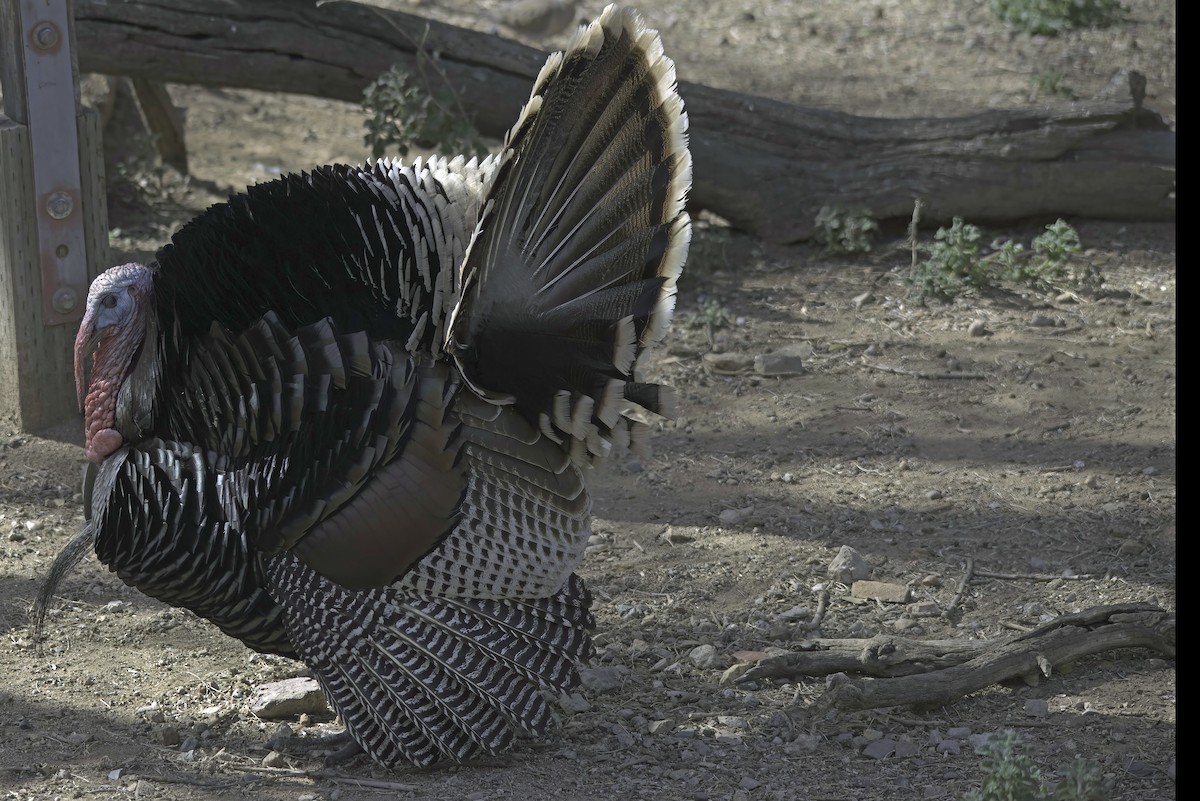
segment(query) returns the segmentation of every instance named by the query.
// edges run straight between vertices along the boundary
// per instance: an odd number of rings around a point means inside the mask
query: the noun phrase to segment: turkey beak
[[[75,382],[76,386],[78,406],[82,413],[84,410],[84,402],[90,377],[91,359],[108,329],[104,328],[96,330],[93,311],[89,309],[82,320],[75,340],[74,359]]]

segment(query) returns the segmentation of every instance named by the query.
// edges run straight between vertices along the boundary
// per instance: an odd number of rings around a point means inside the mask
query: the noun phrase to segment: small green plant
[[[1003,277],[1011,282],[1046,288],[1050,288],[1065,282],[1080,285],[1092,283],[1097,276],[1093,272],[1073,273],[1070,269],[1071,258],[1082,250],[1078,234],[1072,227],[1060,218],[1032,241],[1032,250],[1026,251],[1022,245],[1008,241],[992,243],[995,251],[992,255],[1002,272]]]
[[[719,227],[697,222],[693,227],[692,237],[688,255],[688,268],[684,275],[691,273],[707,276],[729,268],[728,248],[733,238],[729,228]]]
[[[446,90],[431,92],[417,82],[409,72],[395,64],[364,90],[363,108],[370,115],[365,121],[366,133],[363,140],[376,158],[383,157],[393,145],[402,157],[413,147],[429,149],[444,148],[450,153],[471,152],[481,155],[486,152],[476,131],[461,111],[456,99]]]
[[[970,289],[987,285],[988,269],[979,254],[979,241],[982,233],[977,226],[966,224],[961,218],[955,217],[950,229],[939,228],[935,235],[935,242],[926,248],[929,257],[915,265],[909,280],[926,295],[942,299],[950,299]]]
[[[1003,21],[1027,33],[1053,36],[1067,30],[1085,27],[1106,27],[1120,20],[1124,10],[1118,0],[992,0],[991,7],[994,15]]]
[[[983,758],[984,776],[980,788],[969,792],[963,797],[963,801],[1103,801],[1106,797],[1099,769],[1095,763],[1077,760],[1063,772],[1062,778],[1052,792],[1043,784],[1039,770],[1030,758],[1021,752],[1022,746],[1019,736],[1011,729],[991,736],[977,751]]]
[[[729,309],[717,299],[710,296],[702,301],[696,311],[683,315],[681,321],[690,328],[703,328],[710,348],[715,347],[716,339],[715,331],[719,328],[730,327],[734,324],[734,319]]]
[[[1059,96],[1068,99],[1075,99],[1075,91],[1064,83],[1065,75],[1057,70],[1049,69],[1033,76],[1032,81],[1039,95]]]
[[[1094,288],[1103,282],[1099,273],[1089,268],[1072,270],[1072,258],[1082,250],[1078,234],[1074,228],[1061,219],[1050,225],[1032,241],[1030,248],[1011,240],[993,240],[990,253],[980,254],[981,229],[955,218],[951,229],[938,229],[933,245],[920,247],[929,255],[925,260],[915,262],[909,280],[925,295],[947,300],[973,289],[997,285],[1003,281],[1045,289],[1058,289],[1063,284]]]
[[[684,316],[683,322],[691,328],[706,328],[710,331],[717,328],[728,327],[733,324],[734,319],[729,309],[716,298],[710,297],[702,302],[696,311]]]
[[[826,253],[839,254],[848,254],[871,251],[872,241],[878,231],[878,224],[871,216],[868,210],[859,208],[849,209],[833,206],[822,206],[815,219],[814,240],[822,245]]]

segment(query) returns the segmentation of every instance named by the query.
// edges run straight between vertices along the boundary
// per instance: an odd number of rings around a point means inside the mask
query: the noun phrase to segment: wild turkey
[[[508,748],[518,731],[542,736],[554,719],[543,691],[561,692],[577,681],[576,664],[590,653],[590,594],[576,573],[591,527],[583,469],[613,446],[638,445],[648,414],[667,412],[668,390],[635,377],[639,355],[665,334],[691,231],[684,206],[691,166],[673,64],[635,13],[610,6],[546,64],[500,153],[481,162],[462,158],[322,167],[250,188],[187,223],[149,264],[115,266],[94,281],[76,342],[76,374],[91,469],[85,484],[86,527],[58,558],[42,594],[41,611],[62,577],[90,549],[125,582],[169,604],[188,608],[255,650],[301,658],[316,676],[354,741],[383,766],[461,759]]]

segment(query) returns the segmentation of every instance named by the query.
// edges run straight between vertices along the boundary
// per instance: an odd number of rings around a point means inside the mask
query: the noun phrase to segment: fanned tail
[[[687,118],[675,89],[675,71],[654,31],[647,30],[634,12],[609,6],[593,24],[579,31],[566,52],[553,55],[541,71],[530,100],[509,135],[485,213],[465,258],[461,299],[451,318],[448,347],[474,390],[496,403],[513,403],[547,435],[569,445],[572,457],[582,463],[607,452],[612,443],[636,444],[637,409],[669,414],[670,402],[665,388],[639,383],[633,373],[643,350],[663,337],[673,311],[677,279],[686,256],[690,228],[684,205],[692,167],[686,143]]]
[[[573,575],[560,592],[548,598],[524,601],[460,601],[411,595],[388,588],[354,593],[326,580],[291,555],[273,557],[267,569],[298,652],[318,678],[354,740],[378,763],[397,766],[410,762],[422,767],[444,759],[459,761],[508,749],[518,731],[535,737],[546,734],[555,719],[541,690],[564,691],[577,683],[576,661],[590,656],[590,596],[582,580]]]

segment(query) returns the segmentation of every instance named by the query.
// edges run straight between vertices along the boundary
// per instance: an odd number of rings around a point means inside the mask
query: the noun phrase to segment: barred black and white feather
[[[576,665],[590,653],[590,595],[576,573],[591,529],[585,468],[613,446],[639,443],[647,414],[669,412],[668,391],[636,378],[637,361],[666,331],[690,234],[684,204],[690,178],[685,115],[658,38],[630,11],[609,7],[548,62],[500,152],[480,162],[461,158],[324,167],[256,186],[199,216],[176,234],[152,264],[115,267],[94,283],[76,348],[97,348],[91,381],[76,363],[93,471],[85,490],[88,520],[82,537],[121,579],[168,603],[189,608],[255,649],[301,658],[316,675],[354,740],[383,765],[459,760],[508,748],[516,734],[545,735],[554,719],[544,694],[569,689],[577,679]],[[56,564],[48,590],[82,549],[76,541]]]

